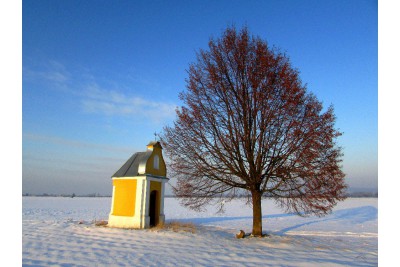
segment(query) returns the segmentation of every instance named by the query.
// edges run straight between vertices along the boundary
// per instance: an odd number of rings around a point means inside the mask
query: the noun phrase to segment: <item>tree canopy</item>
[[[311,214],[322,215],[329,213],[337,202],[344,199],[346,187],[341,166],[342,149],[336,144],[336,140],[342,133],[335,128],[335,118],[333,106],[329,106],[324,110],[322,103],[306,87],[301,81],[298,70],[292,67],[288,56],[256,36],[252,36],[246,27],[238,31],[232,27],[227,29],[219,39],[210,39],[207,50],[200,50],[197,54],[197,61],[191,64],[188,70],[187,89],[179,95],[184,104],[176,112],[178,116],[172,126],[165,127],[161,139],[168,158],[172,161],[169,166],[172,179],[177,177],[177,183],[174,189],[175,194],[182,199],[182,203],[190,208],[197,209],[212,201],[222,201],[248,192],[253,206],[253,235],[262,235],[261,199],[263,195],[272,196],[277,203],[288,212],[294,212],[303,216]]]

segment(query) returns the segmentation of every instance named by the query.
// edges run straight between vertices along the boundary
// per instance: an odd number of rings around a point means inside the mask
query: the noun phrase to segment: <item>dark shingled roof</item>
[[[144,152],[138,152],[132,155],[127,161],[112,177],[132,177],[142,175],[144,175],[144,173],[139,173],[139,167],[144,165],[144,168],[148,159],[151,155],[153,151],[148,151]]]

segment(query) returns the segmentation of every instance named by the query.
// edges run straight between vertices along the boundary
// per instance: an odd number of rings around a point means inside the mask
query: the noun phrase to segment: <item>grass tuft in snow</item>
[[[100,226],[104,227],[107,226],[108,222],[109,221],[101,220],[99,221],[94,221],[95,226]]]
[[[171,222],[163,223],[159,223],[158,225],[151,228],[149,229],[152,231],[168,230],[172,230],[174,232],[185,232],[196,233],[197,229],[194,223],[184,223],[176,221],[169,221]]]

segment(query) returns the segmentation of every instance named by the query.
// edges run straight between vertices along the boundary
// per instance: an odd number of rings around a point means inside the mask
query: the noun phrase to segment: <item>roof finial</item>
[[[157,134],[158,133],[154,132],[155,140],[157,143]]]

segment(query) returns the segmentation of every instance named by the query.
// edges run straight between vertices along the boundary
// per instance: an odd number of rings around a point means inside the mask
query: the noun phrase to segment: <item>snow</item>
[[[350,198],[338,204],[331,215],[323,217],[301,217],[291,214],[285,214],[269,199],[263,200],[263,230],[270,236],[262,238],[252,238],[236,239],[235,235],[241,229],[250,234],[252,223],[252,209],[240,199],[225,203],[225,214],[215,214],[216,208],[211,206],[204,212],[195,212],[180,206],[176,198],[165,198],[165,213],[167,222],[176,221],[183,223],[192,222],[198,227],[195,233],[183,231],[161,230],[129,230],[95,226],[95,221],[107,220],[112,198],[91,198],[33,197],[22,197],[22,266],[200,266],[378,266],[378,198]]]

